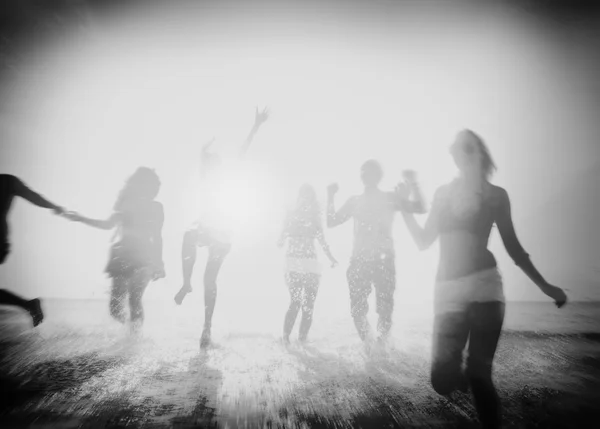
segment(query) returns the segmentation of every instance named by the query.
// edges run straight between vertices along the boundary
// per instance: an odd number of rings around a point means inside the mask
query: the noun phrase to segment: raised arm
[[[532,263],[529,256],[520,243],[518,239],[513,225],[510,200],[507,192],[501,188],[497,188],[499,193],[499,208],[496,220],[496,223],[504,245],[509,255],[515,263],[540,289],[546,295],[555,300],[555,303],[559,308],[566,303],[567,298],[563,291],[559,288],[548,283]]]
[[[269,112],[267,108],[266,108],[259,112],[258,108],[256,108],[255,115],[255,121],[251,130],[243,144],[240,149],[240,157],[244,157],[248,150],[250,145],[253,140],[255,135],[262,124],[267,120],[269,116]]]
[[[404,179],[412,198],[410,199],[399,199],[396,204],[397,210],[419,214],[425,214],[427,211],[426,202],[416,178],[416,173],[412,170],[404,170],[403,175]]]
[[[330,184],[327,189],[328,198],[327,205],[327,219],[326,224],[329,229],[342,224],[349,220],[352,216],[354,212],[355,198],[350,198],[341,208],[338,212],[336,212],[334,199],[339,187],[337,184]]]
[[[420,226],[414,217],[413,211],[407,210],[402,210],[402,214],[407,227],[419,250],[427,250],[435,241],[439,234],[439,222],[441,202],[443,195],[443,188],[439,188],[435,193],[431,211],[425,223],[424,227]],[[410,191],[408,185],[404,184],[400,184],[396,189],[399,199],[406,200]]]
[[[212,169],[219,160],[219,156],[216,154],[210,152],[209,150],[211,146],[215,140],[214,136],[212,139],[205,143],[202,147],[200,158],[200,173],[201,177],[206,177],[207,173]]]
[[[13,175],[13,187],[15,195],[17,195],[23,198],[36,206],[44,208],[51,209],[57,214],[61,214],[65,211],[62,207],[58,206],[44,198],[44,197],[34,191],[24,184],[20,179]]]

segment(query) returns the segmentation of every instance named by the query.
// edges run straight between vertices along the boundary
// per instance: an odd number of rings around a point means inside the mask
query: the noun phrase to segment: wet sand
[[[160,335],[145,334],[137,340],[113,326],[83,333],[55,326],[47,332],[25,329],[27,320],[16,312],[3,316],[1,364],[8,380],[3,383],[0,422],[1,428],[223,428],[246,427],[350,428],[401,427],[458,428],[478,427],[469,394],[458,393],[442,398],[432,390],[428,380],[430,331],[420,323],[396,328],[389,347],[366,352],[345,320],[338,326],[329,325],[304,346],[294,342],[288,347],[282,346],[276,335],[247,332],[215,333],[214,345],[205,351],[199,350],[197,337],[164,332]],[[585,421],[600,418],[600,335],[590,333],[571,335],[508,331],[502,336],[495,367],[495,377],[505,411],[505,427],[526,428],[565,428],[590,427]]]

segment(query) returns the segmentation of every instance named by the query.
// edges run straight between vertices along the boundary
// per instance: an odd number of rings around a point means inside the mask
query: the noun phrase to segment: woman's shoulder
[[[507,191],[502,187],[489,183],[488,185],[490,200],[494,203],[498,204],[502,204],[507,203],[509,199]]]
[[[153,201],[150,201],[150,205],[153,209],[158,210],[162,210],[163,208],[163,204],[160,202],[155,200],[151,200]]]
[[[135,204],[132,204],[123,208],[121,211],[122,214],[128,213],[140,215],[145,216],[163,216],[164,211],[162,203],[154,200],[147,200],[143,201],[139,201]]]
[[[164,210],[163,205],[162,203],[158,201],[152,200],[150,203],[150,208],[153,214],[154,214],[158,216],[163,216],[164,214]]]

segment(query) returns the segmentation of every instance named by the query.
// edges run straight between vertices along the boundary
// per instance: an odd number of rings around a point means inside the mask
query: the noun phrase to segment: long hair
[[[157,196],[160,186],[160,180],[157,174],[154,170],[147,167],[139,167],[126,181],[124,186],[120,192],[113,207],[115,211],[122,211],[125,205],[129,202],[135,200],[152,200]]]
[[[483,202],[483,184],[489,180],[496,169],[496,166],[492,158],[489,150],[481,137],[470,129],[465,129],[460,131],[457,135],[456,142],[452,149],[454,156],[458,154],[454,151],[460,151],[466,155],[472,155],[477,148],[481,156],[481,182],[478,189],[455,188],[451,206],[454,214],[463,217],[467,217],[479,210]]]
[[[314,187],[308,184],[304,184],[299,188],[298,196],[294,212],[298,215],[320,222],[320,207]]]
[[[497,169],[497,167],[493,160],[493,159],[489,150],[483,139],[478,134],[473,131],[469,129],[464,129],[459,132],[457,136],[463,135],[467,135],[474,141],[478,148],[481,154],[482,158],[481,165],[483,176],[486,180],[489,180]]]

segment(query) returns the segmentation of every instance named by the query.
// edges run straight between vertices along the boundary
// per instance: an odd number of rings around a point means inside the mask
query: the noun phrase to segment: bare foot
[[[211,333],[210,328],[205,327],[203,330],[200,340],[200,348],[203,349],[207,348],[210,345],[211,341]]]
[[[176,295],[174,298],[175,302],[177,305],[181,305],[187,293],[193,292],[191,286],[187,285],[184,284],[180,290]]]
[[[40,299],[36,298],[37,299],[30,300],[29,303],[30,309],[29,307],[29,312],[32,318],[34,327],[38,326],[43,320],[44,319],[44,315],[41,307],[41,303]]]

